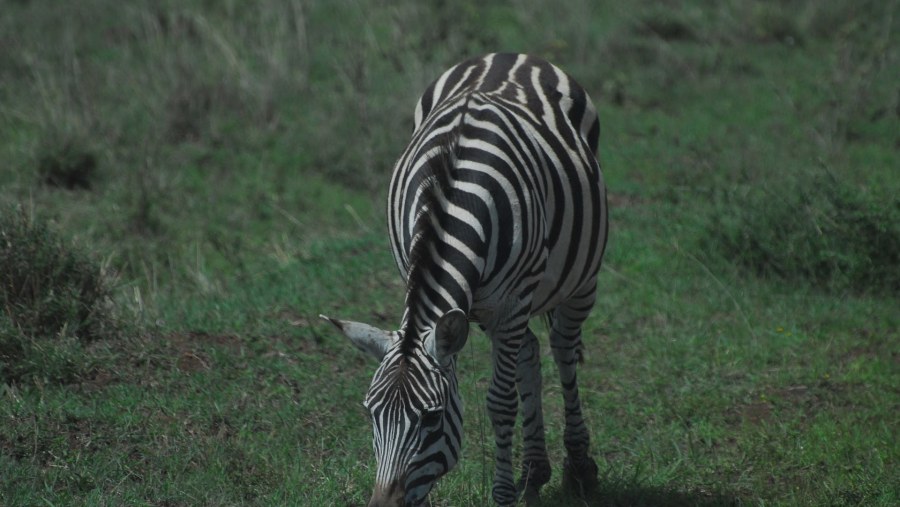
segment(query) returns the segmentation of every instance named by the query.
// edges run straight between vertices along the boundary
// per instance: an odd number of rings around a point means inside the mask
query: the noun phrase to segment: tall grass
[[[414,101],[431,79],[460,59],[488,51],[525,51],[553,60],[585,86],[601,110],[601,159],[611,196],[611,239],[596,310],[584,336],[591,353],[579,374],[602,475],[602,501],[613,504],[704,505],[825,503],[896,505],[896,425],[896,238],[898,66],[896,2],[741,1],[615,2],[514,0],[483,2],[314,0],[73,2],[0,0],[0,194],[5,230],[22,229],[24,237],[7,243],[18,272],[55,290],[32,299],[8,292],[0,316],[0,504],[294,504],[357,505],[364,502],[373,478],[370,435],[358,406],[373,367],[313,317],[322,311],[396,326],[403,291],[383,236],[383,195],[392,164],[410,136]],[[490,370],[487,340],[473,340],[461,359],[461,386],[467,407],[465,459],[433,492],[437,505],[482,505],[490,499],[493,442],[482,406]],[[551,361],[546,355],[547,429],[552,463],[561,464],[563,411]],[[120,334],[98,319],[112,300],[137,326]],[[546,488],[545,505],[585,505],[560,489],[558,475]],[[106,280],[94,299],[79,290],[82,275]],[[35,213],[4,212],[25,202]]]
[[[0,152],[14,167],[0,176],[9,185],[3,199],[35,199],[39,207],[54,199],[52,191],[33,194],[34,183],[84,192],[81,203],[54,217],[66,228],[82,231],[100,248],[118,249],[124,273],[138,278],[176,263],[169,245],[198,242],[205,247],[243,241],[239,235],[225,239],[233,229],[210,231],[207,226],[222,216],[233,216],[234,203],[248,193],[259,199],[262,216],[233,218],[293,232],[291,225],[277,219],[283,209],[295,216],[304,207],[291,182],[325,176],[331,182],[371,194],[379,193],[410,131],[415,97],[448,62],[493,47],[495,39],[482,40],[474,35],[491,31],[472,4],[458,11],[437,5],[410,3],[388,8],[372,3],[267,0],[256,4],[185,2],[174,3],[90,1],[48,9],[41,1],[8,4],[11,14],[0,20],[4,35],[3,98],[0,110],[6,142],[0,142]],[[103,224],[96,228],[91,195],[99,199]],[[128,240],[118,243],[102,231],[114,231]],[[437,9],[439,27],[432,26],[432,9]],[[235,182],[228,186],[206,184],[211,180]],[[177,268],[167,279],[183,279]]]

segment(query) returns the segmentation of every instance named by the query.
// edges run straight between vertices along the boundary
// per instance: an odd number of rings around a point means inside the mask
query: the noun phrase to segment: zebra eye
[[[422,413],[421,420],[421,426],[424,428],[433,428],[439,425],[442,421],[443,411],[439,409],[434,410],[429,410]]]

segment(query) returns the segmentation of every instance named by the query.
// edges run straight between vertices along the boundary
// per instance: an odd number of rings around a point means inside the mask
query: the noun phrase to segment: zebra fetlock
[[[522,466],[522,474],[517,485],[517,489],[520,496],[527,504],[537,500],[539,497],[541,488],[548,483],[552,475],[552,471],[549,461],[545,460],[535,461],[531,461],[525,460]]]

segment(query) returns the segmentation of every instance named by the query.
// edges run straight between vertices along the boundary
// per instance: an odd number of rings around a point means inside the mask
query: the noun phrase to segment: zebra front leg
[[[487,408],[495,436],[495,469],[492,496],[495,502],[502,506],[514,505],[519,497],[514,481],[512,463],[512,441],[518,405],[516,386],[516,371],[517,355],[521,338],[521,331],[518,336],[502,339],[492,336],[493,348],[492,346],[493,373],[487,396]]]
[[[576,369],[582,353],[581,326],[589,313],[594,301],[594,290],[582,298],[577,298],[557,308],[552,317],[551,346],[555,361],[558,367],[565,403],[565,421],[564,442],[568,455],[564,464],[563,482],[572,486],[582,496],[596,489],[598,485],[598,468],[594,460],[589,456],[590,440],[589,432],[583,418],[578,388]]]
[[[551,469],[546,449],[542,408],[542,380],[540,356],[540,343],[531,330],[527,329],[518,353],[517,370],[517,385],[522,406],[523,436],[522,474],[517,486],[517,491],[524,496],[526,503],[536,500],[539,496],[541,487],[549,481],[551,476]]]

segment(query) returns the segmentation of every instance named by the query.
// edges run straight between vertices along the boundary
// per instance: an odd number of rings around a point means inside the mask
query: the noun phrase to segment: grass
[[[898,418],[897,228],[898,14],[892,2],[704,2],[609,4],[569,1],[547,17],[547,5],[535,0],[477,4],[263,1],[249,9],[238,2],[116,2],[93,0],[64,6],[34,0],[2,3],[0,69],[0,208],[6,235],[21,209],[59,252],[85,259],[77,271],[106,273],[110,281],[103,299],[125,323],[81,339],[81,317],[51,330],[12,323],[28,305],[6,293],[0,329],[6,344],[33,344],[28,374],[3,377],[0,389],[0,505],[364,505],[374,478],[370,431],[360,403],[375,366],[315,317],[320,313],[396,326],[403,293],[384,235],[383,201],[391,165],[408,138],[414,101],[431,78],[462,57],[491,50],[523,50],[550,58],[582,82],[598,104],[602,121],[601,158],[610,191],[612,232],[597,305],[584,333],[588,352],[580,377],[602,483],[598,496],[582,501],[559,489],[563,408],[551,358],[545,353],[545,402],[554,478],[544,491],[545,505],[894,505],[900,500]],[[493,446],[483,400],[490,373],[487,341],[475,334],[459,360],[466,413],[464,458],[431,494],[435,506],[489,504]],[[27,261],[18,240],[2,247]]]

